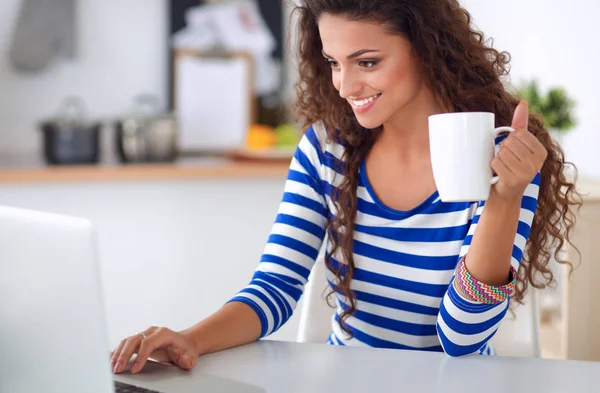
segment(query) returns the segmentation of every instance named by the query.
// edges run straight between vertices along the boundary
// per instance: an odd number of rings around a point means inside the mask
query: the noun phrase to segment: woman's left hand
[[[512,127],[515,131],[511,132],[505,140],[501,143],[498,155],[492,160],[490,165],[499,177],[499,182],[492,187],[492,194],[507,200],[521,200],[526,188],[541,169],[547,156],[547,151],[542,144],[528,129],[529,107],[524,100],[517,107],[513,116]]]

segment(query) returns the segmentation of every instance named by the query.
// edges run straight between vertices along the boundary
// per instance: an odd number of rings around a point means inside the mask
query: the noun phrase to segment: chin
[[[379,119],[372,117],[374,118],[372,118],[368,116],[362,116],[354,114],[359,124],[363,127],[369,129],[374,129],[380,127],[383,123],[384,122]]]

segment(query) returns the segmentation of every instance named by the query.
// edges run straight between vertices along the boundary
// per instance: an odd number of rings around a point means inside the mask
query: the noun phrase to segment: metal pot
[[[116,147],[119,159],[124,163],[145,162],[165,162],[172,161],[177,158],[177,124],[175,116],[171,114],[160,114],[157,97],[149,95],[138,95],[134,103],[134,114],[116,122],[115,127],[115,137]]]
[[[100,141],[101,123],[87,120],[85,116],[85,106],[81,98],[73,96],[65,99],[60,105],[57,117],[41,121],[40,128],[43,135],[44,157],[47,163],[52,164],[93,164],[98,162],[100,157]]]

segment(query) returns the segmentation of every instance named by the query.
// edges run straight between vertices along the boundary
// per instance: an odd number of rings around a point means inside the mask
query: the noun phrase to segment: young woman
[[[282,203],[263,255],[251,283],[214,314],[183,332],[153,327],[123,340],[112,356],[114,371],[121,373],[134,352],[138,355],[131,372],[139,372],[149,356],[165,357],[184,369],[192,368],[200,355],[251,342],[278,330],[292,314],[325,238],[328,278],[337,307],[328,344],[443,351],[452,356],[495,353],[488,343],[508,310],[510,298],[521,300],[529,284],[540,287],[554,279],[548,267],[552,243],[568,241],[574,222],[573,208],[580,203],[572,182],[566,179],[563,153],[544,128],[543,121],[506,90],[501,79],[508,74],[508,55],[486,46],[483,35],[470,27],[470,15],[454,0],[305,0],[297,10],[299,17],[299,58],[298,109],[308,128],[291,163]],[[500,153],[489,165],[500,177],[486,202],[441,203],[432,174],[428,135],[428,115],[467,111],[495,112],[497,126],[510,124],[515,130],[500,145]]]

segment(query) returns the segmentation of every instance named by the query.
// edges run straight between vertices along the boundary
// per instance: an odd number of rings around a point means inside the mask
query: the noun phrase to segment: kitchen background
[[[226,25],[232,50],[250,50],[258,67],[250,71],[242,57],[228,58],[213,51],[210,35],[201,35],[205,13],[186,20],[186,12],[199,1],[133,0],[56,0],[44,2],[45,6],[29,0],[5,0],[0,3],[0,203],[88,217],[97,227],[111,343],[150,324],[184,328],[214,311],[249,280],[262,251],[280,199],[290,147],[289,127],[273,131],[278,125],[290,126],[286,103],[293,101],[294,60],[285,47],[291,2],[264,0],[248,3],[251,11],[258,10],[262,20],[253,20],[253,12],[238,20],[240,27],[254,26],[255,39],[249,42]],[[596,76],[600,53],[595,50],[600,32],[600,2],[577,0],[567,3],[536,0],[462,0],[477,26],[493,39],[493,46],[512,54],[512,82],[516,85],[536,79],[542,92],[558,86],[576,101],[572,112],[577,124],[566,132],[557,134],[567,154],[590,184],[600,181],[600,120],[596,110],[600,80]],[[140,93],[147,104],[144,112],[165,120],[157,133],[170,129],[170,109],[180,109],[181,129],[177,147],[190,153],[181,155],[174,163],[155,166],[132,164],[121,172],[119,165],[109,172],[100,169],[118,162],[114,124],[140,112]],[[81,115],[65,109],[65,98],[75,96],[87,119],[103,124],[98,172],[93,167],[49,168],[44,162],[44,139],[39,122],[58,115]],[[272,338],[296,339],[299,313]],[[556,308],[562,297],[559,289],[547,291],[546,302]],[[228,127],[214,128],[207,118],[228,120]],[[173,61],[175,48],[186,64]],[[257,164],[251,161],[262,161],[260,170],[243,169]],[[228,146],[239,147],[234,154],[223,154]],[[565,351],[556,350],[548,356],[566,357]],[[199,118],[206,120],[202,131],[195,127]],[[210,56],[198,58],[198,48]],[[586,229],[597,234],[598,228],[592,225]],[[600,352],[585,356],[600,358]]]

